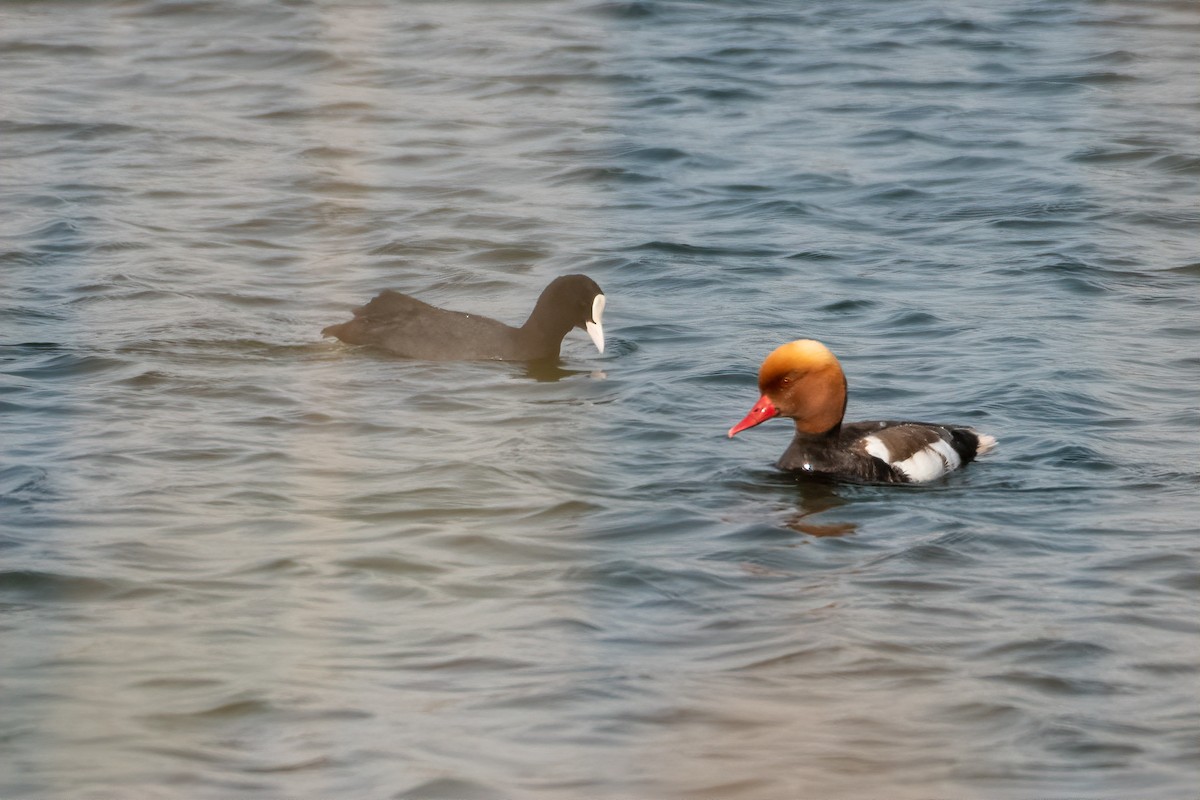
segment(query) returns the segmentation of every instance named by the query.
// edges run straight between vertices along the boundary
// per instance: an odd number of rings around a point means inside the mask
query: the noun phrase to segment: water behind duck
[[[142,1],[0,6],[3,136],[0,471],[2,796],[291,797],[869,797],[1181,797],[1194,789],[1197,552],[1195,150],[1200,118],[1190,106],[1198,14],[1187,4],[997,7],[849,2],[706,4],[635,3],[213,4]],[[801,484],[768,468],[781,447],[771,436],[726,441],[766,351],[801,336],[821,339],[843,358],[862,419],[893,414],[976,425],[1004,441],[990,457],[933,486],[893,488]],[[587,273],[610,296],[603,356],[584,335],[567,335],[558,364],[432,363],[337,347],[316,333],[390,285],[431,303],[517,323],[554,275]]]

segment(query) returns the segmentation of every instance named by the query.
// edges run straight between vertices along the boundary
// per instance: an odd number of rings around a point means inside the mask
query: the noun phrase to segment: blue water
[[[1183,798],[1200,786],[1200,310],[1199,7],[1189,2],[547,2],[277,3],[132,0],[0,4],[0,798],[898,798]],[[903,417],[972,425],[1000,439],[996,452],[924,488],[808,485],[772,470],[791,433],[782,420],[725,438],[758,396],[754,372],[767,351],[800,335],[826,341],[848,371],[851,419]],[[400,361],[318,336],[383,287],[517,323],[552,276],[585,271],[607,291],[608,348],[600,357],[583,334],[568,336],[558,368]]]

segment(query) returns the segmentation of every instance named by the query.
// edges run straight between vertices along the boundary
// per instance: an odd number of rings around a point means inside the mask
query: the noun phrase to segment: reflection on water
[[[602,380],[607,376],[603,370],[588,370],[564,368],[562,362],[546,361],[540,361],[528,362],[523,365],[525,377],[541,382],[550,382],[557,381],[574,376],[585,375],[593,379]]]
[[[838,495],[833,484],[805,479],[797,479],[798,500],[796,512],[786,520],[786,526],[802,534],[819,537],[848,535],[856,531],[858,526],[852,522],[816,521],[816,517],[846,504],[848,502]]]

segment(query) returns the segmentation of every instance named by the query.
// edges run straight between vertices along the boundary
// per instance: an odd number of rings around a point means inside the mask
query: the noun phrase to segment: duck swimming
[[[386,289],[365,305],[354,310],[354,318],[347,322],[326,327],[321,333],[351,344],[374,345],[402,357],[429,360],[482,360],[531,361],[558,358],[563,338],[574,328],[585,329],[600,352],[604,353],[604,336],[601,320],[606,300],[601,288],[584,274],[556,277],[541,293],[530,316],[521,327],[515,328],[488,317],[438,308],[408,295]]]
[[[780,469],[863,483],[919,483],[931,481],[968,463],[994,447],[997,439],[968,427],[904,421],[843,422],[847,399],[847,382],[839,362],[826,346],[814,340],[799,340],[780,346],[765,359],[759,371],[758,384],[762,396],[745,418],[728,431],[729,437],[778,415],[794,419],[796,434],[777,464]]]

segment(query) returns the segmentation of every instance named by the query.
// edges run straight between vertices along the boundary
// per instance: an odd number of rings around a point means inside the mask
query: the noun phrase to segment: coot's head
[[[600,353],[604,352],[604,338],[602,317],[606,301],[602,289],[591,279],[582,273],[557,277],[546,287],[538,301],[534,315],[552,317],[561,325],[560,329],[565,332],[573,328],[585,329]]]

